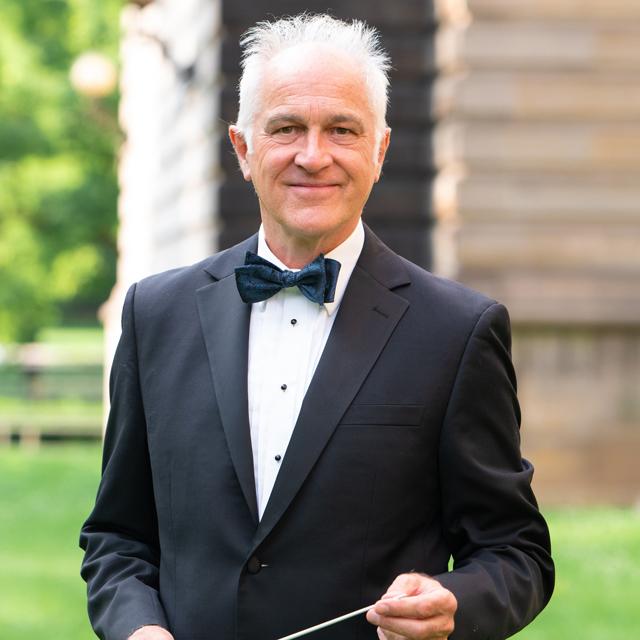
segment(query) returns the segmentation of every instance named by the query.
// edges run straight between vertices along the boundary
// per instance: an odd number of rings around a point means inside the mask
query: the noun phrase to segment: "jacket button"
[[[247,571],[253,575],[258,574],[261,570],[262,566],[260,561],[256,556],[252,556],[249,560],[247,564]]]

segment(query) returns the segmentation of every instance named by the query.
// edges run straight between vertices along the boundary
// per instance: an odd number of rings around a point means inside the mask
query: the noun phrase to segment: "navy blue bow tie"
[[[338,261],[326,258],[321,254],[314,260],[299,271],[295,272],[281,269],[251,251],[246,253],[245,265],[235,268],[235,274],[238,290],[243,301],[247,303],[253,303],[268,299],[284,288],[297,286],[305,297],[316,303],[333,302],[338,275],[341,266]]]

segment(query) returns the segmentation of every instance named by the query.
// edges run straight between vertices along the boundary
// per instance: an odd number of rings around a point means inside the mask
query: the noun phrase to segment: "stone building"
[[[402,0],[379,7],[364,0],[343,0],[334,15],[364,18],[379,27],[394,61],[390,119],[394,134],[385,174],[365,212],[366,221],[396,250],[433,271],[461,281],[505,302],[512,316],[515,361],[519,376],[525,454],[535,460],[537,492],[545,503],[613,502],[628,505],[640,499],[640,308],[640,2],[628,0]],[[110,354],[119,331],[119,311],[127,286],[144,275],[199,259],[257,229],[257,208],[249,186],[241,182],[226,137],[226,123],[233,120],[238,66],[237,38],[247,25],[266,16],[295,13],[301,6],[290,0],[244,3],[225,0],[140,0],[123,10],[121,123],[127,138],[121,155],[120,254],[117,283],[103,312]],[[304,6],[311,11],[327,10],[331,5],[310,0]]]

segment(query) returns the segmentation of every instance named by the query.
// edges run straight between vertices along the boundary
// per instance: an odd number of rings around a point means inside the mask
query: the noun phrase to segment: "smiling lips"
[[[333,201],[334,196],[339,192],[337,190],[339,185],[335,183],[294,183],[287,186],[292,196],[298,199],[301,203],[305,202],[310,203],[323,203]]]
[[[335,188],[339,186],[337,183],[290,183],[286,186],[296,189],[309,190],[309,192],[319,192],[324,190],[331,189]]]

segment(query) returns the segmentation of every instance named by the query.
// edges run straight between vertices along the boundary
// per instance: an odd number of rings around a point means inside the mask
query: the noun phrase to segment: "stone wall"
[[[640,3],[635,0],[519,0],[468,0],[471,19],[466,27],[448,35],[455,46],[458,73],[441,88],[441,106],[448,114],[436,135],[436,151],[442,171],[457,185],[455,213],[448,222],[456,232],[454,277],[505,302],[511,311],[514,330],[514,357],[519,374],[525,452],[536,462],[538,490],[545,501],[633,503],[640,498],[640,467],[634,460],[640,449],[640,132]]]

